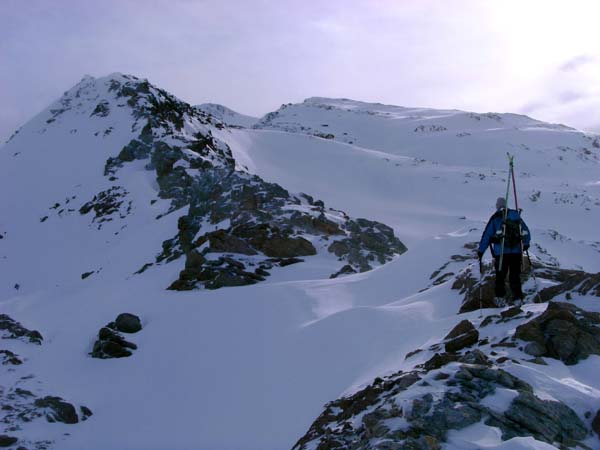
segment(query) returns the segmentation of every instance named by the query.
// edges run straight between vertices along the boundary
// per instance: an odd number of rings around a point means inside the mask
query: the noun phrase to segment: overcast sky
[[[400,105],[461,109],[480,112],[517,112],[587,130],[600,131],[600,1],[596,0],[394,0],[0,0],[0,142],[87,74],[100,77],[116,71],[143,77],[190,103],[217,102],[246,114],[260,116],[279,107],[282,103],[297,102],[312,96],[342,97]]]

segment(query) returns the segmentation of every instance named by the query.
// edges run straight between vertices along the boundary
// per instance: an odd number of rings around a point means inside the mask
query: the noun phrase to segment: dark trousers
[[[519,253],[508,253],[503,256],[502,266],[501,271],[499,267],[500,261],[500,256],[495,256],[495,270],[496,274],[495,287],[495,293],[496,297],[503,297],[506,295],[505,284],[505,280],[508,273],[509,279],[509,283],[514,299],[523,299],[523,295],[521,287],[521,273],[522,255]]]

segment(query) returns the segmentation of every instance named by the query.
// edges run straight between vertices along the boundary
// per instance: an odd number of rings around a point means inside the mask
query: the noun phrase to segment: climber
[[[528,250],[530,243],[530,234],[527,226],[520,216],[520,211],[506,208],[506,199],[500,196],[496,203],[497,210],[490,219],[483,233],[477,254],[480,262],[486,250],[489,246],[495,261],[495,304],[500,307],[505,306],[505,281],[507,273],[514,302],[520,304],[524,297],[521,286],[521,280],[522,252]]]

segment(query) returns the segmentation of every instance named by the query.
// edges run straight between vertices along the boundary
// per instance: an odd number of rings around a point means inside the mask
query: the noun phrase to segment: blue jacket
[[[479,246],[479,252],[484,253],[491,244],[493,257],[502,254],[502,241],[501,237],[502,233],[504,209],[499,209],[490,219],[483,233]],[[520,222],[523,247],[528,248],[530,244],[531,236],[528,228],[524,221],[522,220],[518,211],[510,209],[508,211],[507,218],[513,220]],[[505,245],[503,252],[504,254],[511,253],[520,253],[521,249],[520,245],[509,247]]]

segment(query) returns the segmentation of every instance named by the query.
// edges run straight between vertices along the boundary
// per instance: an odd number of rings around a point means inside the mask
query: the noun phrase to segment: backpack
[[[516,220],[508,218],[504,221],[504,243],[505,247],[516,247],[520,245],[522,241],[520,219]]]

